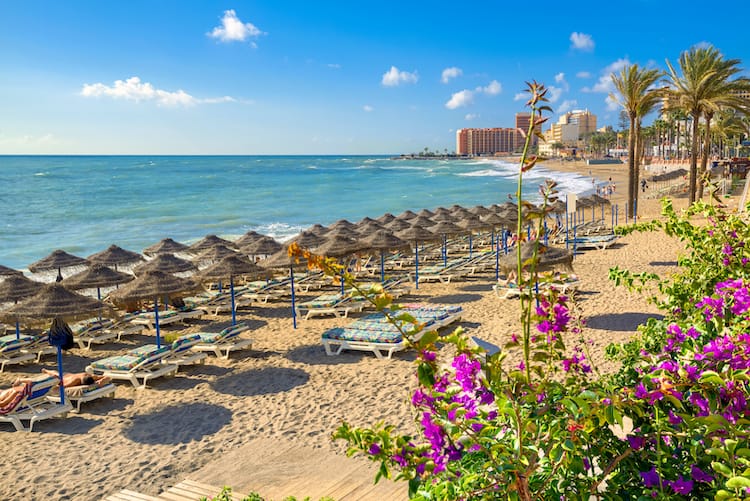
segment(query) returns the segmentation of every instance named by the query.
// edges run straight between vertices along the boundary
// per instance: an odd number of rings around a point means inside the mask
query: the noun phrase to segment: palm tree
[[[710,140],[710,122],[715,112],[723,106],[738,109],[748,109],[748,103],[738,95],[737,91],[750,88],[750,80],[743,77],[731,80],[740,70],[737,59],[725,60],[718,50],[711,46],[706,47],[694,47],[682,53],[678,61],[681,76],[667,59],[669,84],[673,87],[668,92],[687,113],[692,119],[692,129],[689,184],[689,201],[692,205],[696,198],[696,185],[698,174],[697,158],[699,153],[699,121],[702,115],[706,118],[706,138],[702,162],[702,170],[705,169],[709,152]],[[701,189],[699,196],[703,195]]]
[[[617,101],[623,108],[629,119],[630,125],[630,133],[628,137],[628,167],[629,171],[628,194],[628,203],[629,211],[633,217],[637,217],[638,175],[638,158],[637,139],[640,134],[640,119],[654,109],[661,99],[661,92],[653,87],[662,76],[662,72],[656,69],[641,68],[638,64],[632,64],[623,68],[619,74],[612,74],[611,77],[616,90],[619,95],[610,94],[611,98]]]

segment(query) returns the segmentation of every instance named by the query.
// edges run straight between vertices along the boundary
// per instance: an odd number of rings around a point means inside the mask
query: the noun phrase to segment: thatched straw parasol
[[[46,257],[36,262],[29,266],[29,270],[33,273],[56,269],[58,272],[57,282],[62,280],[61,268],[77,266],[85,266],[90,263],[85,259],[68,253],[59,249],[54,251]]]
[[[191,279],[181,278],[174,275],[156,270],[144,272],[127,285],[111,293],[110,298],[116,305],[140,300],[153,299],[157,342],[157,346],[161,346],[160,330],[158,314],[158,299],[163,296],[173,296],[187,294],[199,290],[200,286],[197,282]]]
[[[260,239],[265,237],[265,235],[256,232],[251,230],[247,232],[236,240],[235,241],[235,246],[241,248],[246,246]]]
[[[362,244],[353,237],[360,238],[358,234],[354,233],[354,237],[346,231],[343,228],[336,231],[333,231],[328,234],[324,242],[312,249],[312,253],[332,257],[343,257],[354,253],[362,249]]]
[[[214,246],[207,248],[198,255],[192,261],[196,263],[214,263],[232,255],[238,255],[237,251],[222,244],[218,244]]]
[[[494,212],[490,209],[486,207],[479,205],[469,209],[469,212],[481,217],[490,214]]]
[[[252,275],[256,277],[267,277],[268,271],[245,258],[235,254],[224,258],[199,273],[198,278],[202,280],[220,280],[229,279],[230,283],[231,310],[232,312],[232,325],[236,325],[235,299],[234,284],[234,276]]]
[[[304,231],[298,235],[291,240],[290,243],[296,243],[299,247],[304,248],[313,248],[323,243],[324,237],[314,234],[308,231]]]
[[[416,223],[418,219],[423,218],[423,216],[419,216],[411,221],[414,223],[409,227],[397,232],[398,237],[406,241],[410,241],[415,243],[415,288],[419,290],[419,243],[439,239],[439,236],[426,229],[424,225]]]
[[[425,209],[422,209],[418,212],[417,213],[418,216],[422,216],[426,217],[431,218],[436,214],[428,209],[424,208]]]
[[[90,315],[108,307],[103,302],[71,291],[61,284],[57,283],[44,284],[35,295],[29,297],[3,312],[5,316],[23,317],[32,319],[51,318],[57,317],[75,319]]]
[[[410,222],[408,220],[396,218],[384,225],[384,228],[393,232],[402,230],[407,228],[411,226]]]
[[[565,214],[567,211],[567,204],[563,201],[558,199],[549,206],[549,209],[551,213],[556,214]]]
[[[245,246],[241,247],[242,252],[251,255],[270,255],[275,253],[282,249],[283,245],[271,237],[265,236]]]
[[[406,249],[410,247],[409,243],[404,241],[397,237],[391,232],[387,230],[378,230],[362,240],[363,246],[367,249],[380,251],[381,263],[381,282],[385,280],[384,269],[385,265],[384,260],[385,251],[390,250]]]
[[[436,222],[430,218],[425,216],[420,215],[408,221],[411,226],[421,226],[424,228],[429,228],[435,226]]]
[[[397,216],[397,218],[403,220],[408,220],[406,221],[413,219],[417,217],[417,214],[410,210],[406,210]]]
[[[297,259],[289,256],[288,251],[288,246],[284,246],[280,251],[259,262],[260,266],[267,269],[289,269],[291,292],[291,303],[293,323],[293,328],[296,330],[297,326],[295,304],[296,301],[294,283],[294,268],[308,267],[305,259],[301,258]]]
[[[372,222],[362,226],[358,227],[357,232],[361,237],[365,237],[379,230],[386,229],[386,227],[381,224],[377,222]]]
[[[177,257],[171,254],[158,254],[156,257],[135,267],[133,271],[136,276],[142,275],[151,271],[158,271],[169,274],[174,273],[192,271],[196,270],[196,266],[189,261]]]
[[[389,223],[396,218],[393,214],[389,213],[386,213],[381,216],[375,219],[382,224],[387,225],[385,224]]]
[[[125,273],[119,272],[100,264],[96,264],[84,270],[63,280],[62,284],[72,290],[89,289],[111,286],[127,283],[133,280],[135,276]]]
[[[308,232],[321,237],[327,234],[330,230],[326,227],[318,223],[317,223],[312,226],[303,232]]]
[[[360,228],[369,224],[373,223],[380,224],[380,222],[374,219],[367,216],[366,216],[356,223],[356,227]]]
[[[190,252],[195,253],[199,253],[209,249],[218,245],[222,245],[231,248],[236,247],[235,243],[226,239],[224,239],[213,234],[211,234],[206,236],[200,240],[189,246]]]
[[[14,275],[24,275],[22,271],[18,270],[1,265],[0,266],[0,277],[2,277]]]
[[[41,289],[45,283],[34,281],[21,274],[16,275],[9,275],[4,281],[0,282],[0,303],[4,303],[17,302],[35,294]]]
[[[151,246],[144,249],[143,253],[148,256],[154,256],[160,254],[171,254],[185,252],[189,252],[189,248],[187,245],[177,242],[170,238],[166,238]]]
[[[466,231],[449,220],[454,218],[443,211],[442,213],[437,213],[432,219],[438,221],[434,226],[430,227],[430,231],[438,235],[442,235],[442,248],[443,262],[444,266],[447,266],[447,237],[450,235],[455,235],[465,233]],[[449,218],[446,220],[441,218]]]
[[[144,260],[143,256],[135,252],[126,250],[114,244],[109,246],[106,250],[91,255],[86,258],[91,264],[99,264],[110,267],[114,266],[116,270],[118,265],[126,265],[139,262]]]
[[[328,226],[328,229],[332,231],[339,228],[344,227],[351,230],[356,230],[357,225],[345,219],[341,219],[332,224]]]
[[[572,265],[573,253],[565,249],[545,246],[540,243],[539,245],[537,271],[544,271],[558,269],[562,268],[568,271],[572,271]],[[501,257],[498,266],[507,272],[516,269],[517,265],[517,257],[515,251]],[[531,241],[522,243],[521,250],[521,256],[522,262],[528,261],[533,255],[535,242]]]

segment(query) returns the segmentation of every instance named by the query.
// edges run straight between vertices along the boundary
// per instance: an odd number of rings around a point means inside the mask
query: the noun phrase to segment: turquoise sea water
[[[330,224],[344,217],[354,223],[365,216],[377,217],[383,214],[458,204],[469,206],[502,203],[515,188],[517,165],[497,160],[394,160],[387,157],[293,156],[191,157],[173,156],[0,156],[0,264],[22,269],[59,248],[83,257],[102,250],[113,243],[137,252],[167,236],[189,244],[210,233],[232,239],[251,229],[283,240],[316,223]],[[582,193],[591,188],[590,178],[536,168],[527,177],[528,198],[535,199],[538,186],[548,177],[560,182],[562,191]]]

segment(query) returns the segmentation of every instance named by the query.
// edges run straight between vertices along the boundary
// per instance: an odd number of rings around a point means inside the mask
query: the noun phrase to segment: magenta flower
[[[645,487],[655,487],[659,486],[659,475],[654,466],[649,471],[643,472],[639,472],[642,479]]]
[[[367,452],[371,455],[378,455],[381,451],[381,449],[379,445],[375,443],[371,444]]]
[[[714,480],[713,476],[707,473],[700,469],[697,465],[693,464],[691,467],[691,476],[695,481],[700,482],[704,482],[709,483]]]
[[[677,480],[667,482],[673,491],[677,494],[685,495],[689,494],[692,490],[693,486],[693,480],[686,480],[680,475]]]

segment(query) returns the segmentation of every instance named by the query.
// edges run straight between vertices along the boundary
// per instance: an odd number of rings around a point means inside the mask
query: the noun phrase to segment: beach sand
[[[48,420],[37,424],[33,433],[10,432],[11,426],[2,424],[5,456],[0,473],[6,480],[0,486],[1,499],[99,499],[125,488],[153,495],[187,478],[215,485],[229,484],[238,492],[256,491],[275,500],[287,495],[321,497],[334,481],[369,486],[374,478],[374,470],[362,459],[344,459],[345,443],[331,441],[331,435],[343,420],[355,425],[367,425],[383,420],[407,430],[415,429],[408,400],[415,384],[413,352],[396,353],[393,360],[378,360],[371,353],[347,352],[333,358],[325,355],[319,335],[328,328],[346,325],[350,319],[313,319],[300,322],[298,330],[292,328],[288,301],[239,310],[239,320],[252,324],[253,350],[233,354],[230,360],[209,358],[205,365],[183,368],[176,377],[155,380],[149,389],[138,390],[119,382],[114,400],[105,399],[85,405],[82,413],[63,420]],[[608,281],[608,269],[615,266],[667,275],[675,271],[680,244],[672,238],[637,233],[622,238],[618,244],[602,251],[588,251],[576,257],[574,267],[582,282],[578,304],[588,320],[583,336],[591,340],[594,362],[606,370],[613,367],[603,360],[607,344],[628,339],[647,318],[659,315],[643,294],[632,294]],[[425,284],[401,301],[458,304],[465,310],[459,324],[470,334],[501,346],[518,327],[519,301],[499,299],[492,291],[494,272],[452,284]],[[65,355],[65,371],[81,371],[90,360],[109,356],[154,339],[152,335],[142,335],[87,351],[74,349]],[[337,499],[406,499],[406,485],[385,486],[379,491],[336,490]],[[603,181],[611,177],[625,188],[624,167],[602,166],[579,166]],[[38,373],[40,365],[13,367],[0,375],[0,387],[5,387],[19,374]],[[188,331],[198,331],[213,322],[228,322],[228,317],[206,317],[190,324]],[[640,210],[649,217],[658,215],[658,201],[645,199]],[[677,208],[686,206],[684,198],[675,200]],[[53,368],[54,360],[49,358],[46,367]],[[561,169],[577,168],[566,162]]]

